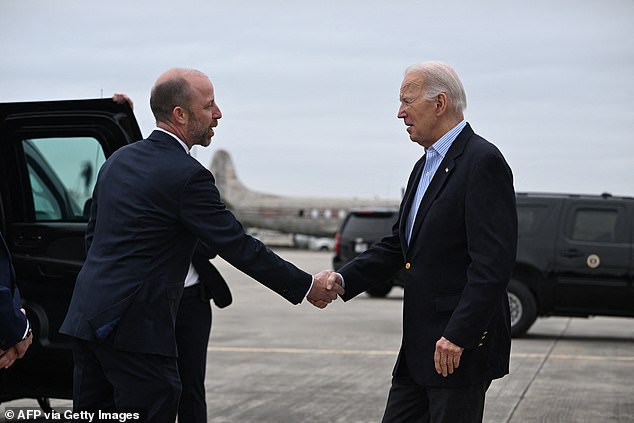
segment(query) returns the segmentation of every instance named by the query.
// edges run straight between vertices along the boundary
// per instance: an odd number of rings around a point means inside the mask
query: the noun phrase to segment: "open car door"
[[[16,361],[10,369],[0,371],[0,402],[20,398],[72,398],[72,384],[73,364],[69,338],[58,333],[72,294],[76,278],[85,258],[84,236],[88,217],[90,200],[98,171],[105,160],[119,147],[142,138],[140,130],[129,105],[116,103],[109,99],[13,103],[0,103],[0,227],[12,254],[17,280],[25,310],[33,328],[33,343],[24,358]]]

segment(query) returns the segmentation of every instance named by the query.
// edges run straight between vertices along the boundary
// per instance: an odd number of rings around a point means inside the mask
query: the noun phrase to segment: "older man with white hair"
[[[385,281],[402,268],[406,270],[403,313],[403,338],[383,419],[383,423],[422,422],[482,422],[486,390],[493,379],[502,377],[509,372],[510,340],[510,315],[506,289],[514,265],[517,239],[517,220],[512,173],[500,151],[492,144],[476,134],[462,116],[467,102],[462,84],[456,73],[449,65],[439,62],[426,62],[407,68],[401,87],[398,115],[405,123],[410,139],[425,148],[425,155],[414,165],[393,233],[330,276],[346,283],[343,300],[349,300],[373,285]]]

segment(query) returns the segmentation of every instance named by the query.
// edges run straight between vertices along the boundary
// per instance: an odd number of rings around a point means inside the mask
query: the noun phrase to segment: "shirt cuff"
[[[341,285],[345,290],[345,281],[343,277],[340,273],[336,272],[335,272],[339,277],[340,279]]]
[[[308,298],[307,297],[310,293],[312,289],[313,285],[315,281],[315,279],[313,275],[312,278],[311,283],[307,292],[304,297],[304,298]]]
[[[21,341],[26,339],[28,336],[31,330],[31,328],[30,323],[28,319],[26,319],[26,326],[24,334],[21,340]]]

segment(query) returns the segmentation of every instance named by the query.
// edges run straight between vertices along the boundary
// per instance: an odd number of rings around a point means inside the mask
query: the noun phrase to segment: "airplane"
[[[270,229],[285,233],[310,235],[318,237],[334,237],[341,222],[346,216],[350,209],[365,207],[391,207],[399,205],[401,199],[376,199],[309,197],[291,197],[253,191],[243,185],[237,176],[233,162],[229,153],[224,150],[218,150],[213,156],[210,167],[223,201],[243,225],[262,229]]]

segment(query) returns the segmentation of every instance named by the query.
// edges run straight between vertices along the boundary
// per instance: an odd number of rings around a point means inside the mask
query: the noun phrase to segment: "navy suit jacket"
[[[310,287],[312,277],[279,257],[257,240],[245,234],[242,226],[222,202],[211,173],[185,151],[175,138],[161,131],[154,131],[148,138],[120,148],[107,160],[100,171],[94,191],[86,237],[87,258],[78,276],[68,312],[59,332],[84,340],[111,342],[117,349],[134,352],[158,354],[173,357],[177,355],[174,331],[175,318],[189,264],[198,238],[206,245],[212,254],[217,254],[236,267],[295,304],[301,302]]]
[[[467,125],[456,138],[436,172],[420,204],[409,245],[405,237],[406,221],[424,164],[424,157],[417,162],[411,174],[393,233],[340,269],[345,281],[345,300],[349,300],[374,284],[386,280],[401,268],[406,267],[403,313],[403,338],[396,369],[404,356],[411,376],[421,385],[438,386],[461,386],[501,377],[508,373],[510,349],[510,315],[506,289],[514,266],[517,240],[517,218],[511,170],[497,148],[479,136]],[[435,344],[442,336],[465,349],[458,369],[446,379],[436,373],[434,363]]]
[[[18,288],[15,283],[15,274],[8,248],[1,234],[0,235],[0,350],[6,350],[21,341],[25,333],[27,326],[27,321],[26,317],[21,311],[21,301]]]
[[[215,255],[210,253],[208,248],[199,242],[194,252],[192,259],[192,263],[199,277],[200,300],[207,301],[212,298],[217,307],[222,308],[226,307],[232,303],[232,296],[229,288],[226,282],[220,273],[210,261]]]

